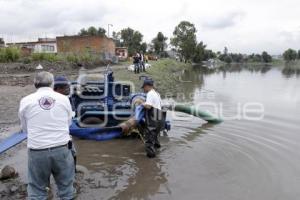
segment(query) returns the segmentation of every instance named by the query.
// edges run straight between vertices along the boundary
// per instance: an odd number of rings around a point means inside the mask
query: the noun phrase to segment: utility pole
[[[110,32],[109,29],[110,31],[110,26],[113,27],[113,25],[112,24],[108,24],[108,31],[107,35],[108,39],[110,36]]]

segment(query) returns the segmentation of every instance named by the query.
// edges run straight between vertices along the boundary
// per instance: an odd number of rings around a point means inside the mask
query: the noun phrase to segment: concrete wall
[[[56,43],[50,42],[49,43],[43,42],[44,43],[39,43],[35,44],[34,49],[34,53],[57,53],[57,47]]]
[[[57,44],[57,49],[58,53],[89,53],[100,54],[104,53],[106,54],[115,55],[115,44],[113,40],[104,36],[66,36],[62,37],[58,37],[56,38]]]

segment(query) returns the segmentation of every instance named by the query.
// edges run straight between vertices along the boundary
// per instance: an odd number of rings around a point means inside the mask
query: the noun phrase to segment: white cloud
[[[217,16],[213,16],[209,17],[207,21],[203,22],[202,26],[203,28],[214,29],[222,29],[226,28],[233,27],[239,22],[242,20],[245,14],[244,12],[240,11],[234,11],[232,12],[224,13],[224,14]]]
[[[140,31],[144,35],[144,39],[148,42],[161,30],[170,39],[175,26],[182,20],[188,20],[195,24],[197,31],[198,40],[204,41],[208,46],[214,50],[221,50],[227,45],[230,51],[244,53],[259,52],[266,50],[274,54],[280,53],[284,50],[289,47],[300,49],[300,32],[298,20],[300,16],[298,9],[300,6],[300,2],[296,0],[275,1],[269,0],[229,0],[225,1],[221,0],[153,0],[149,1],[137,0],[113,0],[107,1],[87,0],[0,0],[0,37],[4,37],[7,42],[34,39],[38,37],[51,36],[66,34],[75,34],[83,27],[87,27],[91,25],[107,28],[108,23],[113,24],[112,30],[117,31],[126,27],[131,27]]]

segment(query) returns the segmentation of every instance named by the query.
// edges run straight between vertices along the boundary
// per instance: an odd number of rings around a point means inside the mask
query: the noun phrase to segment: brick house
[[[63,36],[61,37],[56,37],[58,52],[59,53],[72,53],[77,54],[81,53],[100,54],[105,55],[105,57],[109,56],[110,57],[115,56],[115,43],[112,38],[108,38],[105,36]]]

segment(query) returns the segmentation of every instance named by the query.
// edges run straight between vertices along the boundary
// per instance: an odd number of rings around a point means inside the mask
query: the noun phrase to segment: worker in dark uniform
[[[140,72],[140,56],[137,52],[136,54],[133,58],[134,69],[134,73],[136,74]]]
[[[67,78],[63,76],[56,76],[54,80],[54,91],[64,95],[69,96],[70,94],[70,84]],[[75,169],[76,171],[77,155],[77,154],[74,143],[70,140],[68,144],[68,145],[72,152],[72,154],[74,158]]]
[[[61,94],[68,96],[70,93],[70,85],[68,79],[63,76],[57,76],[56,78],[55,76],[54,85],[54,91],[55,91]]]
[[[154,83],[152,79],[146,78],[143,83],[142,87],[144,91],[147,95],[146,100],[143,104],[143,105],[145,109],[145,123],[143,127],[142,126],[142,130],[145,136],[145,150],[149,158],[152,158],[156,156],[156,149],[161,147],[159,146],[161,146],[158,139],[162,126],[163,121],[162,123],[163,115],[161,109],[161,99],[159,94],[154,88]]]

